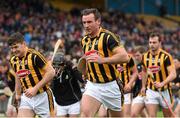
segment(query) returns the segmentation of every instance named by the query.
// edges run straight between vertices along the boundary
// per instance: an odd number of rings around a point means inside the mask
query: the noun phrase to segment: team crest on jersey
[[[121,72],[124,70],[122,66],[118,66],[117,69],[120,73]]]
[[[153,73],[156,73],[160,71],[160,67],[158,66],[151,66],[147,68]]]
[[[16,72],[16,73],[18,77],[23,78],[27,76],[31,73],[30,71],[26,69],[23,69]]]

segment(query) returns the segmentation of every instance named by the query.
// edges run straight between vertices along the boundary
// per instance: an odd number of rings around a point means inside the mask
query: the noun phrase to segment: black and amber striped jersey
[[[110,57],[113,55],[112,51],[116,48],[122,46],[120,43],[120,38],[113,33],[105,29],[101,28],[100,28],[99,32],[96,37],[92,38],[88,37],[88,35],[87,35],[81,40],[82,48],[84,52],[85,53],[89,51],[96,50],[101,55],[99,56],[106,57]],[[115,80],[117,77],[118,79],[119,74],[117,70],[117,65],[115,64],[104,64],[92,63],[92,62],[87,64],[87,71],[88,78],[91,82],[98,83],[106,83]]]
[[[129,55],[130,59],[128,63],[124,63],[120,64],[117,65],[117,68],[119,72],[119,77],[123,83],[123,86],[127,85],[129,83],[132,72],[132,69],[135,65],[134,61],[132,57],[132,56]]]
[[[33,49],[28,49],[27,53],[26,54],[23,58],[15,57],[17,56],[12,56],[10,59],[10,63],[12,68],[20,80],[23,91],[29,88],[34,87],[37,83],[43,79],[43,75],[46,73],[43,70],[44,67],[46,66],[47,62],[44,56],[37,51]],[[46,84],[44,87],[39,89],[38,92],[39,93],[41,93],[45,91],[50,87]]]
[[[169,73],[168,74],[168,69],[166,68],[170,66],[174,66],[174,64],[173,59],[171,55],[165,51],[161,49],[159,49],[159,51],[157,55],[152,55],[150,51],[146,52],[143,56],[143,60],[142,60],[146,68],[150,71],[151,71],[154,77],[154,80],[158,82],[162,82],[163,81],[167,78]],[[153,80],[152,76],[148,75],[148,80],[147,87],[153,90],[154,90],[158,91],[157,90],[152,83],[153,81]],[[170,85],[168,84],[166,85],[159,90],[163,91],[167,89],[169,89]]]

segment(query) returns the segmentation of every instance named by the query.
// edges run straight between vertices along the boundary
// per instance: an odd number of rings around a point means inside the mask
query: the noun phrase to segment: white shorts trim
[[[121,111],[121,104],[122,106],[121,99],[121,93],[119,89],[119,86],[118,86],[116,81],[114,81],[106,83],[94,83],[90,81],[87,81],[86,88],[85,86],[85,91],[83,95],[88,95],[96,99],[102,103],[103,105],[109,109],[116,111]]]

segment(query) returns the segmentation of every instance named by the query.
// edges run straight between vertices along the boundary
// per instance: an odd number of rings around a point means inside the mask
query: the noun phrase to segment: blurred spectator
[[[7,78],[6,73],[8,68],[6,64],[2,62],[0,64],[0,113],[6,114],[5,113],[7,109],[7,105],[9,96],[9,87],[7,85],[7,81],[6,83]]]

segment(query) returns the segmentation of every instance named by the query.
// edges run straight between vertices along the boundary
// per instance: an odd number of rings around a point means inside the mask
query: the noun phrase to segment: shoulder
[[[118,39],[120,36],[106,29],[104,29],[102,28],[101,32],[113,37],[113,38]]]
[[[146,51],[148,52],[143,53],[143,56],[146,56],[150,54],[150,51]]]
[[[11,64],[13,62],[16,61],[16,56],[11,56],[9,61],[10,61]]]
[[[37,50],[30,48],[28,50],[29,53],[34,54],[38,54],[39,52]]]
[[[30,53],[33,55],[38,55],[36,56],[44,57],[43,54],[36,50],[31,48],[29,48],[28,51]]]
[[[33,57],[37,59],[37,56],[39,60],[40,59],[44,61],[46,61],[46,59],[43,55],[43,54],[38,51],[34,49],[30,49],[32,48],[28,49],[28,51],[31,55],[32,54]]]
[[[88,36],[86,35],[81,39],[81,43],[84,44],[86,41],[87,43]]]
[[[161,48],[161,53],[165,55],[167,57],[171,57],[171,54],[166,51],[162,49]]]

